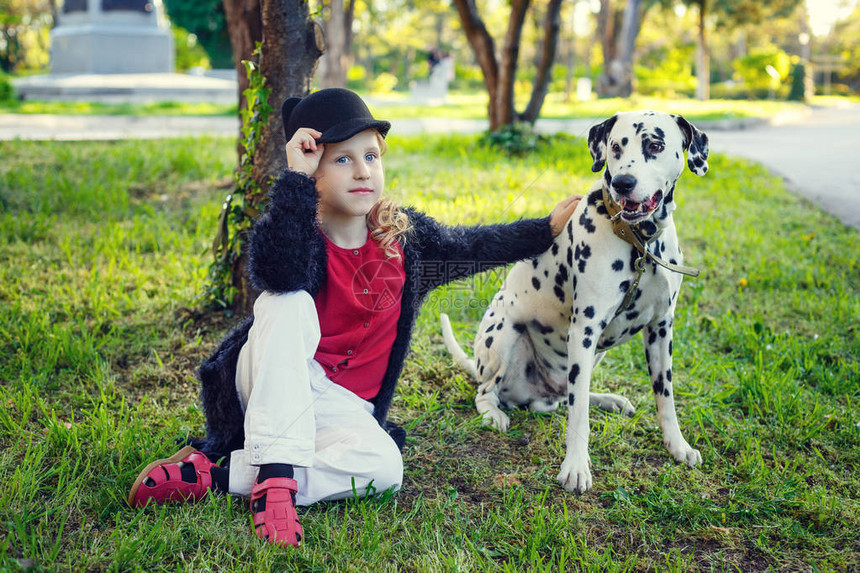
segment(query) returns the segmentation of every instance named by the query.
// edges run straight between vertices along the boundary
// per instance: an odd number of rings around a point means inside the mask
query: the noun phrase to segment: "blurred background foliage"
[[[733,0],[729,2],[706,2],[711,98],[787,98],[796,66],[803,62],[819,85],[824,85],[824,72],[816,71],[816,61],[827,57],[837,62],[829,86],[834,94],[847,95],[860,92],[860,6],[856,0],[843,1],[841,18],[828,31],[812,33],[810,14],[822,6],[817,1],[775,0],[768,2]],[[411,84],[429,77],[429,54],[436,49],[453,56],[456,71],[451,90],[483,90],[483,78],[450,0],[355,0],[352,28],[355,40],[348,60],[347,87],[363,92],[408,93]],[[634,91],[641,95],[692,96],[695,90],[697,31],[700,1],[641,0],[641,22],[636,39],[634,62]],[[616,21],[627,3],[623,0],[573,0],[563,5],[561,21],[561,33],[549,91],[573,99],[579,78],[587,78],[596,86],[605,68],[598,19],[602,9],[615,14]],[[62,0],[0,0],[0,68],[3,74],[24,75],[49,71],[50,32],[62,8]],[[164,0],[164,6],[173,27],[176,44],[176,70],[182,72],[195,68],[233,69],[232,52],[221,0]],[[517,92],[529,92],[536,70],[543,35],[542,22],[548,0],[535,0],[520,41]],[[485,0],[481,5],[488,30],[495,38],[502,38],[507,24],[507,1]],[[317,17],[327,18],[328,0],[311,0]],[[8,92],[8,81],[0,74],[0,99]],[[775,79],[766,72],[769,65],[780,75]]]

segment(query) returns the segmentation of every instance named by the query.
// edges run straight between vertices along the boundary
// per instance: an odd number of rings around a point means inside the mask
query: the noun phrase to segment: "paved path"
[[[779,118],[773,123],[699,125],[709,133],[712,150],[757,161],[786,178],[791,189],[840,219],[845,224],[860,230],[860,151],[860,105],[847,105],[843,107],[814,109],[808,114]],[[140,138],[158,138],[183,135],[234,135],[238,133],[238,119],[231,117],[138,117],[116,116],[67,116],[0,114],[0,139],[77,140]],[[487,122],[482,120],[442,119],[393,119],[392,133],[408,135],[426,132],[475,132],[487,129]],[[589,128],[597,120],[539,120],[537,130],[547,133],[562,131],[575,135],[586,136]]]
[[[860,142],[860,104],[834,108],[820,108],[801,118],[796,118],[781,125],[768,125],[746,130],[709,132],[711,150],[742,157],[758,161],[786,179],[790,189],[838,218],[846,225],[860,230]]]

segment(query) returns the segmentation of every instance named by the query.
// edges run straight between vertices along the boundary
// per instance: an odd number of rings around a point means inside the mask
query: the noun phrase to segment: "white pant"
[[[328,379],[321,365],[313,359],[320,339],[318,318],[312,297],[305,290],[281,295],[263,292],[254,304],[254,322],[238,358],[236,386],[245,415],[244,423],[245,437],[244,449],[231,452],[229,486],[231,494],[249,496],[261,464],[286,463],[295,465],[294,475],[298,484],[297,505],[309,505],[318,501],[340,499],[366,495],[369,486],[380,492],[390,488],[398,489],[402,483],[403,465],[399,448],[373,417],[373,405]]]

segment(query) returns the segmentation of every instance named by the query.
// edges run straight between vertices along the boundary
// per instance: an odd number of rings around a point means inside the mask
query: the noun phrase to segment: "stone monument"
[[[51,31],[51,74],[61,74],[171,73],[174,69],[174,50],[172,33],[164,16],[161,0],[66,0],[59,14],[57,26]]]

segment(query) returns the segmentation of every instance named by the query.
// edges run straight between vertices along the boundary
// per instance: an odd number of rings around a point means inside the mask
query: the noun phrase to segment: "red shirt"
[[[378,394],[396,336],[396,326],[401,312],[401,298],[405,277],[402,259],[388,258],[378,244],[368,237],[367,243],[356,249],[343,249],[325,238],[327,253],[327,278],[315,299],[321,332],[321,338],[315,357],[332,381],[350,390],[363,399],[370,400]]]

